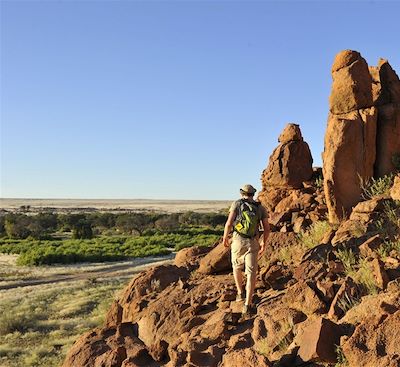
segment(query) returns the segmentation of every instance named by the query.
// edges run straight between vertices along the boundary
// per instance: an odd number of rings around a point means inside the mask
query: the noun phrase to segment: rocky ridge
[[[261,179],[263,187],[258,199],[269,209],[272,232],[269,238],[266,252],[260,262],[255,295],[256,314],[243,318],[240,313],[242,303],[237,301],[228,250],[220,242],[212,248],[193,247],[181,250],[176,256],[174,265],[160,265],[140,274],[132,280],[109,310],[104,326],[87,333],[77,340],[65,359],[63,367],[95,366],[112,367],[159,366],[230,366],[331,366],[400,367],[398,346],[400,342],[400,268],[400,174],[396,176],[388,193],[362,200],[358,187],[353,187],[354,171],[372,177],[396,172],[392,157],[398,152],[397,141],[383,149],[379,139],[387,128],[395,135],[400,134],[397,113],[381,115],[386,108],[395,111],[398,106],[397,76],[385,60],[375,68],[370,68],[360,54],[354,51],[345,51],[338,54],[332,68],[334,82],[330,102],[331,108],[325,140],[323,178],[321,169],[313,168],[311,154],[298,125],[290,123],[283,131]],[[337,178],[349,180],[349,186],[338,187]],[[342,200],[354,194],[351,205]],[[338,216],[338,207],[346,208],[347,212]],[[386,127],[377,127],[383,120]],[[327,224],[327,215],[334,224]],[[351,171],[346,174],[342,166]]]

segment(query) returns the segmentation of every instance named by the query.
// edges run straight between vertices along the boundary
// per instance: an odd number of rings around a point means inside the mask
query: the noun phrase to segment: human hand
[[[223,243],[225,247],[229,247],[229,238],[228,237],[224,237],[223,239]]]

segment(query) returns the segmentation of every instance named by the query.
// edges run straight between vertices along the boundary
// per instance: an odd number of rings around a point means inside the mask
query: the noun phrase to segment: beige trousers
[[[257,237],[252,239],[243,237],[234,231],[233,235],[231,247],[231,257],[232,265],[233,269],[243,269],[243,266],[245,266],[245,272],[247,276],[253,276],[257,273],[258,255],[259,248],[260,248]]]

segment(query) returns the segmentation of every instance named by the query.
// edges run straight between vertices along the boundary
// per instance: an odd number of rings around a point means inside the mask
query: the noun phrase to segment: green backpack
[[[259,208],[260,202],[250,202],[242,198],[238,206],[238,211],[235,224],[233,229],[242,236],[248,238],[252,238],[256,236],[260,220],[260,212]]]

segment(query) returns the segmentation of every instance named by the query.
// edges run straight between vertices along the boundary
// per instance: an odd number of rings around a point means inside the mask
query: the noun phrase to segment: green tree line
[[[100,212],[98,213],[63,214],[53,213],[41,213],[33,215],[20,213],[9,213],[0,216],[0,236],[12,239],[25,239],[29,238],[39,240],[52,240],[55,233],[63,233],[67,232],[72,233],[72,239],[90,239],[97,236],[106,235],[111,233],[118,234],[141,236],[148,234],[163,233],[174,231],[177,233],[184,231],[191,227],[205,227],[216,228],[223,225],[227,216],[223,213],[201,213],[191,212],[167,214],[153,213],[118,213]]]

